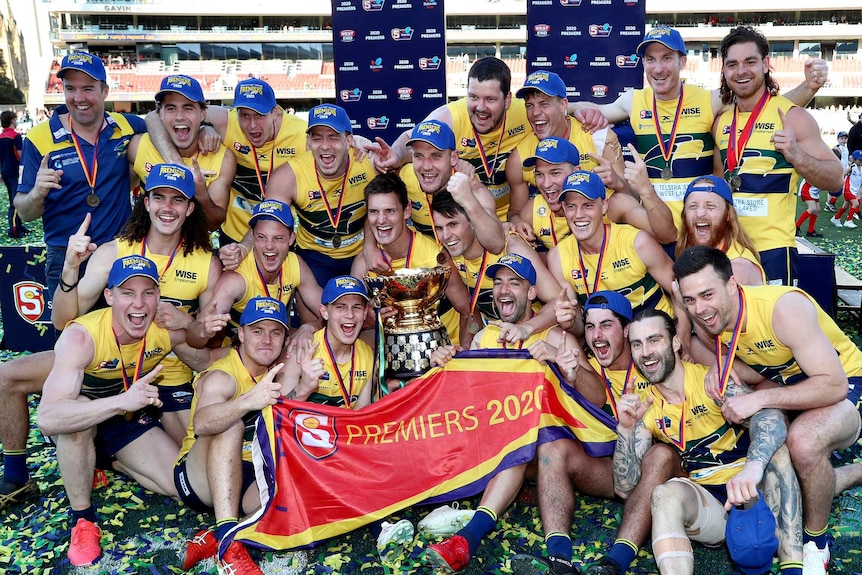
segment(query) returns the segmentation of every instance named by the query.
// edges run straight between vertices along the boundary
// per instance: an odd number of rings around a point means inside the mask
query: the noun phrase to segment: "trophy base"
[[[430,355],[438,347],[452,344],[445,326],[429,330],[417,331],[408,334],[390,333],[385,334],[384,342],[386,353],[386,366],[385,373],[386,377],[402,379],[417,377],[425,373],[430,367]]]

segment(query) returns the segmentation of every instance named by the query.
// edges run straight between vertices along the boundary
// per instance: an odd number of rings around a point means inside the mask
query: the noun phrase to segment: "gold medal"
[[[673,174],[672,169],[668,166],[667,166],[661,170],[661,178],[665,180],[669,180],[672,178]]]
[[[729,184],[733,192],[736,192],[740,190],[742,181],[740,176],[735,175],[730,178]]]
[[[334,249],[339,249],[342,243],[341,237],[337,235],[332,237],[332,245]]]
[[[98,196],[91,189],[91,193],[86,197],[86,202],[88,206],[95,208],[100,204],[100,200]]]
[[[477,334],[481,329],[481,325],[474,320],[471,320],[469,324],[468,325],[468,331],[473,335]]]

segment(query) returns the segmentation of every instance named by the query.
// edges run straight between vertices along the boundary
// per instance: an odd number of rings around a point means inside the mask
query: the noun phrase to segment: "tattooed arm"
[[[776,534],[779,540],[778,557],[780,562],[802,561],[802,519],[801,492],[796,475],[791,462],[788,449],[782,445],[775,454],[767,467],[764,475],[762,491],[766,501],[776,518],[777,527]]]
[[[625,498],[636,488],[641,476],[641,462],[645,453],[652,444],[652,436],[642,421],[638,421],[632,428],[624,428],[618,425],[617,432],[618,436],[613,458],[614,491],[621,497]]]
[[[750,440],[746,463],[742,470],[727,483],[727,490],[728,500],[725,508],[745,503],[757,497],[757,490],[767,466],[775,453],[784,444],[787,434],[787,429],[784,415],[780,410],[768,408],[755,412],[745,424],[749,428]],[[730,380],[725,395],[729,398],[753,393],[751,389],[743,385],[739,385]]]

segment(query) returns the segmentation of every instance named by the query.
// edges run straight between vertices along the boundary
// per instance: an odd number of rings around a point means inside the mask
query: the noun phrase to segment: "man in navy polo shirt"
[[[119,233],[131,214],[129,168],[125,152],[132,135],[146,131],[143,120],[133,115],[105,111],[105,101],[109,91],[104,65],[98,56],[85,52],[74,52],[63,58],[58,75],[64,84],[65,105],[58,106],[50,120],[33,128],[25,139],[23,149],[23,173],[14,204],[25,222],[42,217],[47,249],[46,278],[49,299],[59,284],[68,238],[75,233],[87,213],[93,214],[89,231],[93,242],[100,245],[111,240]]]

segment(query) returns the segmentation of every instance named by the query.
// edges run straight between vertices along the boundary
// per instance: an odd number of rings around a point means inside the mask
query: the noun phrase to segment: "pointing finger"
[[[86,235],[89,225],[91,221],[91,213],[87,212],[83,221],[75,234],[81,236]]]
[[[632,143],[628,143],[627,146],[630,151],[633,158],[633,163],[637,165],[644,163],[639,154],[636,148]]]
[[[601,156],[591,153],[593,152],[588,152],[589,157],[600,166],[605,166],[610,165],[610,162]]]

